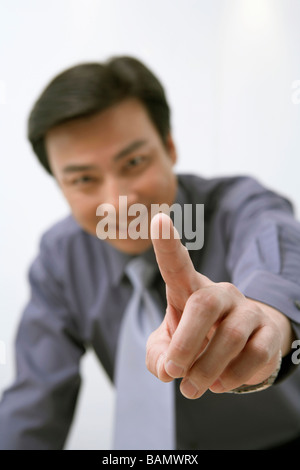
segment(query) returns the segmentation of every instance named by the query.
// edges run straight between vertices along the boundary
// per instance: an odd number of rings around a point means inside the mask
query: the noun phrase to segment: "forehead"
[[[119,151],[118,145],[125,145],[135,138],[159,138],[158,134],[144,106],[137,100],[131,99],[122,102],[94,115],[75,119],[61,124],[49,130],[45,139],[48,155],[61,151],[65,152],[69,146],[73,146],[80,147],[81,145],[86,146],[100,145],[104,147],[110,147],[112,151]]]

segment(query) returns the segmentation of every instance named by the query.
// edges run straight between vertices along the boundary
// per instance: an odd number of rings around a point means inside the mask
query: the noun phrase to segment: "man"
[[[132,259],[143,259],[158,269],[151,288],[152,295],[161,305],[161,324],[149,337],[146,352],[147,376],[162,386],[162,393],[171,383],[174,396],[174,449],[265,449],[300,445],[300,376],[295,359],[295,346],[300,333],[300,227],[293,217],[289,202],[268,190],[252,179],[243,177],[206,179],[192,175],[174,175],[173,167],[177,157],[170,126],[170,112],[162,86],[154,75],[139,61],[128,57],[118,57],[103,64],[81,64],[60,74],[46,88],[34,106],[29,119],[29,138],[35,152],[45,169],[54,176],[70,206],[71,216],[56,225],[42,237],[40,251],[30,270],[31,298],[24,312],[17,336],[17,375],[15,383],[4,394],[0,408],[0,447],[6,449],[62,449],[70,426],[80,385],[79,361],[86,348],[92,346],[112,381],[116,379],[118,351],[126,309],[135,291],[123,271]],[[169,216],[150,213],[153,206],[175,203],[183,208],[205,204],[204,246],[200,249],[189,248],[184,235],[180,241]],[[125,227],[120,222],[124,195],[128,209],[140,203],[146,210],[147,236],[129,237],[129,228],[135,217],[128,211]],[[100,205],[113,208],[112,237],[97,232]],[[151,419],[142,425],[152,434],[159,433],[159,426],[151,428]],[[138,429],[133,438],[137,448],[148,445],[140,442]],[[163,226],[169,229],[169,238],[161,236]],[[128,411],[143,416],[143,407]],[[125,389],[118,389],[118,396],[128,395]],[[122,439],[119,448],[127,448]]]

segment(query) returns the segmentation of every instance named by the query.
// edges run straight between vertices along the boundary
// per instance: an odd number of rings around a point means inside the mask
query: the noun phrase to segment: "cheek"
[[[79,224],[81,226],[85,229],[91,233],[96,234],[96,227],[98,220],[96,215],[96,211],[98,206],[95,202],[90,200],[82,196],[70,198],[68,200],[71,211],[74,217]]]
[[[175,197],[176,179],[172,167],[168,163],[162,167],[158,167],[154,168],[151,175],[149,175],[146,183],[149,194],[152,198],[158,201],[164,202],[168,202],[173,201],[174,195]]]

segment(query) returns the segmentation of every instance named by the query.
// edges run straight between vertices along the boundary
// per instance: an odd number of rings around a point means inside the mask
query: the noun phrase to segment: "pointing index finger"
[[[159,213],[154,216],[151,222],[151,237],[158,264],[163,278],[168,288],[172,295],[179,296],[185,304],[188,297],[196,290],[208,284],[209,280],[200,274],[195,270],[188,251],[181,242],[179,235],[169,216],[163,213]]]

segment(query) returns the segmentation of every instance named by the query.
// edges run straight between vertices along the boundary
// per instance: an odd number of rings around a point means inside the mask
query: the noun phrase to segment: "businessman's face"
[[[106,221],[112,235],[107,241],[119,250],[129,253],[139,253],[149,248],[151,243],[148,231],[147,239],[142,238],[132,239],[130,229],[137,220],[138,213],[127,215],[125,222],[118,219],[123,216],[127,208],[136,203],[143,204],[147,211],[147,225],[150,229],[151,205],[165,203],[172,206],[176,192],[176,177],[173,172],[173,166],[176,160],[176,152],[170,135],[165,146],[143,106],[137,100],[129,99],[94,116],[77,119],[60,125],[50,130],[46,137],[46,147],[51,168],[69,204],[74,217],[87,232],[96,235],[96,228],[101,219],[98,207],[107,204],[114,209],[110,214],[102,212],[102,222]],[[128,197],[119,199],[119,195]]]

